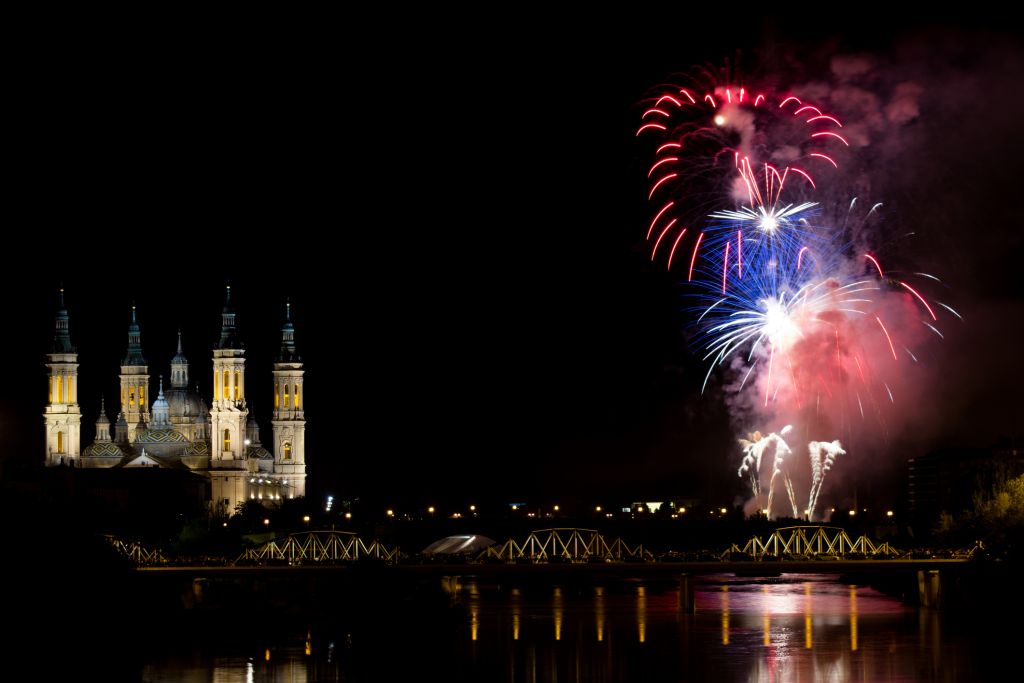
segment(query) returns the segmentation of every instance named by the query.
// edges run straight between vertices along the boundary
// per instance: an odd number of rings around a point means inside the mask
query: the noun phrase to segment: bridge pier
[[[694,582],[692,574],[682,573],[679,577],[679,587],[678,608],[680,613],[687,614],[695,614]]]
[[[919,605],[923,607],[937,609],[941,606],[942,593],[941,586],[941,576],[939,570],[918,570],[918,589]]]

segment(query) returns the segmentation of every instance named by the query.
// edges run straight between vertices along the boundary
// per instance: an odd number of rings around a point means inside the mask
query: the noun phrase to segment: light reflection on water
[[[976,653],[970,632],[944,636],[941,613],[909,606],[865,586],[846,584],[821,575],[786,575],[781,578],[744,579],[723,575],[700,579],[695,588],[696,614],[680,614],[678,586],[670,582],[621,581],[598,585],[511,585],[470,577],[447,577],[434,591],[443,601],[427,599],[428,589],[387,617],[353,614],[348,621],[304,629],[291,638],[279,634],[234,645],[240,652],[217,652],[216,643],[196,644],[194,650],[153,657],[143,665],[143,681],[292,681],[335,680],[358,681],[401,680],[563,681],[806,680],[956,680],[969,672]]]

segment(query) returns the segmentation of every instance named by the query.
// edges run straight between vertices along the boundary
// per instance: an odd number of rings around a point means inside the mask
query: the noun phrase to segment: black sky
[[[209,399],[210,355],[226,280],[234,287],[242,336],[249,346],[248,388],[257,417],[269,428],[270,370],[286,296],[293,302],[299,349],[307,363],[308,459],[313,490],[365,496],[456,497],[482,487],[499,497],[731,496],[735,485],[731,429],[720,400],[697,396],[702,375],[683,338],[688,319],[674,279],[649,266],[644,251],[643,157],[633,143],[638,101],[694,64],[736,65],[753,78],[776,67],[810,81],[832,52],[870,52],[893,68],[944,61],[932,39],[963,40],[956,69],[996,88],[988,101],[956,103],[927,112],[891,188],[896,224],[926,230],[920,259],[948,277],[969,322],[933,355],[943,399],[909,443],[922,450],[950,440],[987,445],[1021,435],[1019,336],[1023,301],[1017,266],[1023,226],[1015,208],[1021,145],[1020,43],[991,28],[849,27],[764,19],[724,33],[661,25],[657,33],[591,32],[567,26],[469,34],[347,28],[336,36],[280,30],[282,35],[88,41],[78,49],[45,45],[27,60],[13,87],[7,256],[5,356],[15,367],[1,394],[6,459],[41,458],[44,362],[58,283],[66,286],[73,339],[80,349],[84,444],[91,438],[99,391],[113,395],[132,301],[137,302],[150,374],[165,373],[181,326],[193,376]]]

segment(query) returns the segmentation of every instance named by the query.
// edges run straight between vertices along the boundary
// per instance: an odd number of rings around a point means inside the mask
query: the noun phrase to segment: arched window
[[[145,403],[145,389],[143,386],[139,386],[139,404],[142,409],[144,409],[146,404]]]
[[[223,433],[223,451],[230,451],[231,447],[231,438],[229,429],[225,429]]]
[[[286,383],[284,386],[284,393],[283,404],[286,409],[289,407],[289,385]]]
[[[294,388],[294,402],[295,408],[300,408],[300,400],[299,385],[295,383]]]
[[[280,399],[280,395],[279,384],[275,383],[274,404],[275,409],[279,408]]]
[[[229,381],[230,377],[229,370],[225,369],[223,373],[223,396],[226,401],[230,398]]]
[[[241,379],[241,374],[237,369],[234,374],[234,396],[235,400],[239,400],[243,398],[242,392]]]
[[[288,461],[292,460],[292,448],[290,442],[285,442],[283,445],[283,460]]]
[[[64,453],[64,435],[62,431],[58,431],[57,438],[57,453]]]
[[[135,403],[135,388],[130,386],[129,391],[129,405],[134,407]]]

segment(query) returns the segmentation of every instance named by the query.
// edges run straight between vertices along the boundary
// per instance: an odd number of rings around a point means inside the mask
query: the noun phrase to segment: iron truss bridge
[[[854,540],[842,528],[821,526],[795,526],[777,529],[764,540],[758,537],[752,537],[741,549],[736,543],[723,553],[720,559],[729,560],[738,554],[758,560],[767,558],[778,559],[805,559],[828,558],[855,559],[859,557],[877,559],[892,559],[902,556],[902,553],[892,548],[888,542],[876,543],[864,535]]]
[[[523,561],[535,563],[566,562],[575,563],[636,561],[641,562],[654,562],[654,556],[641,545],[631,547],[619,538],[609,541],[596,530],[572,528],[554,528],[533,531],[521,544],[510,538],[504,544],[491,546],[481,553],[479,559],[485,561],[496,560],[511,563]]]
[[[128,541],[112,536],[108,535],[104,537],[113,547],[119,554],[133,561],[135,564],[140,566],[166,564],[168,561],[161,549],[157,548],[153,549],[145,547],[141,543],[134,541]]]
[[[354,533],[330,530],[297,533],[271,540],[257,547],[246,550],[236,559],[235,564],[277,562],[292,565],[312,563],[331,563],[352,562],[371,559],[388,563],[397,563],[401,555],[397,548],[389,549],[379,542],[375,540],[367,544]]]

